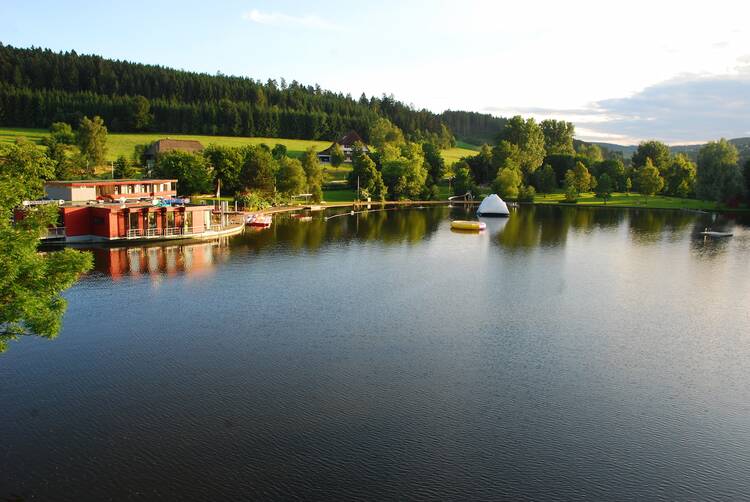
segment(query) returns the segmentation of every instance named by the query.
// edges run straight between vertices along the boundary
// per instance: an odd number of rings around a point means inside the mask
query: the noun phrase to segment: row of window
[[[115,185],[114,190],[114,194],[131,194],[140,193],[163,192],[171,191],[171,183],[162,183],[158,184],[153,184]]]

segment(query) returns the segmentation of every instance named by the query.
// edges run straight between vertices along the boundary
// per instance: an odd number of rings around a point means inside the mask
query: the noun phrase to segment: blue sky
[[[698,142],[719,137],[750,137],[750,2],[715,0],[709,4],[671,1],[631,0],[627,2],[580,0],[562,2],[407,1],[353,2],[233,1],[130,2],[34,1],[3,0],[0,22],[0,42],[18,46],[39,46],[204,72],[243,75],[263,80],[282,77],[356,95],[391,93],[403,101],[438,112],[450,108],[508,115],[519,113],[541,119],[549,117],[574,121],[580,138],[625,143],[653,137],[672,143]]]

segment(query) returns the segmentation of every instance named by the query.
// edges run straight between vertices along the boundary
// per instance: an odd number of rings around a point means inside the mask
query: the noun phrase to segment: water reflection
[[[124,247],[100,247],[87,249],[94,255],[94,271],[118,279],[128,276],[157,275],[174,275],[187,273],[197,275],[204,275],[210,273],[217,263],[225,262],[229,255],[229,244],[227,239],[208,242],[186,243],[177,245],[173,244]]]
[[[289,249],[315,251],[324,246],[344,241],[378,241],[386,245],[396,245],[404,243],[412,245],[429,238],[436,232],[451,208],[442,206],[434,207],[405,209],[387,208],[351,214],[347,211],[338,210],[325,213],[315,213],[279,214],[274,217],[274,223],[270,229],[258,230],[250,229],[232,241],[233,247],[245,247],[254,251],[259,251],[276,246],[282,246]]]
[[[208,274],[219,263],[227,261],[231,253],[260,253],[276,249],[316,252],[322,248],[355,242],[377,243],[384,246],[415,245],[432,238],[453,219],[477,219],[474,206],[433,206],[407,209],[388,206],[351,214],[349,210],[337,209],[325,212],[276,214],[271,229],[247,229],[243,234],[222,241],[112,248],[93,248],[96,271],[117,278],[138,275]],[[642,245],[652,245],[689,239],[692,250],[703,257],[717,256],[728,249],[733,241],[726,239],[706,238],[699,233],[706,228],[725,231],[738,231],[742,242],[742,233],[750,224],[748,215],[714,215],[694,212],[653,210],[522,205],[513,209],[509,218],[480,218],[488,226],[484,233],[492,244],[508,251],[528,252],[537,248],[565,247],[572,235],[624,231],[623,237]]]

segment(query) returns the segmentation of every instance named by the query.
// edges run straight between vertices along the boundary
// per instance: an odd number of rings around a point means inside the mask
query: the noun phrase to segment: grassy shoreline
[[[616,193],[605,203],[603,199],[595,197],[593,193],[580,194],[577,203],[565,203],[563,194],[536,195],[533,203],[529,202],[526,204],[543,205],[557,205],[569,207],[595,207],[639,209],[682,210],[720,212],[745,212],[750,210],[746,205],[736,208],[729,208],[715,202],[664,196],[659,195],[646,197],[635,193],[628,194],[624,193]],[[324,190],[324,199],[328,202],[354,202],[356,197],[355,190],[345,188]],[[440,199],[447,203],[448,192],[447,187],[441,187]],[[417,203],[425,201],[413,201]]]

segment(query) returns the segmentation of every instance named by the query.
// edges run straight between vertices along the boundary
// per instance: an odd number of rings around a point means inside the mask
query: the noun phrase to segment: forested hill
[[[387,118],[416,140],[427,133],[445,136],[450,134],[441,117],[427,110],[417,110],[391,97],[367,98],[363,95],[358,99],[312,86],[270,80],[264,83],[250,78],[199,73],[109,59],[91,55],[78,55],[74,51],[59,53],[39,48],[17,48],[0,44],[0,125],[47,128],[56,121],[75,123],[84,115],[101,115],[111,131],[130,132],[143,131],[276,137],[331,140],[350,129],[356,130],[367,140],[370,128],[379,117]]]
[[[441,118],[447,125],[456,137],[464,141],[475,145],[488,144],[494,144],[508,119],[475,112],[457,111],[447,110],[441,114]]]

